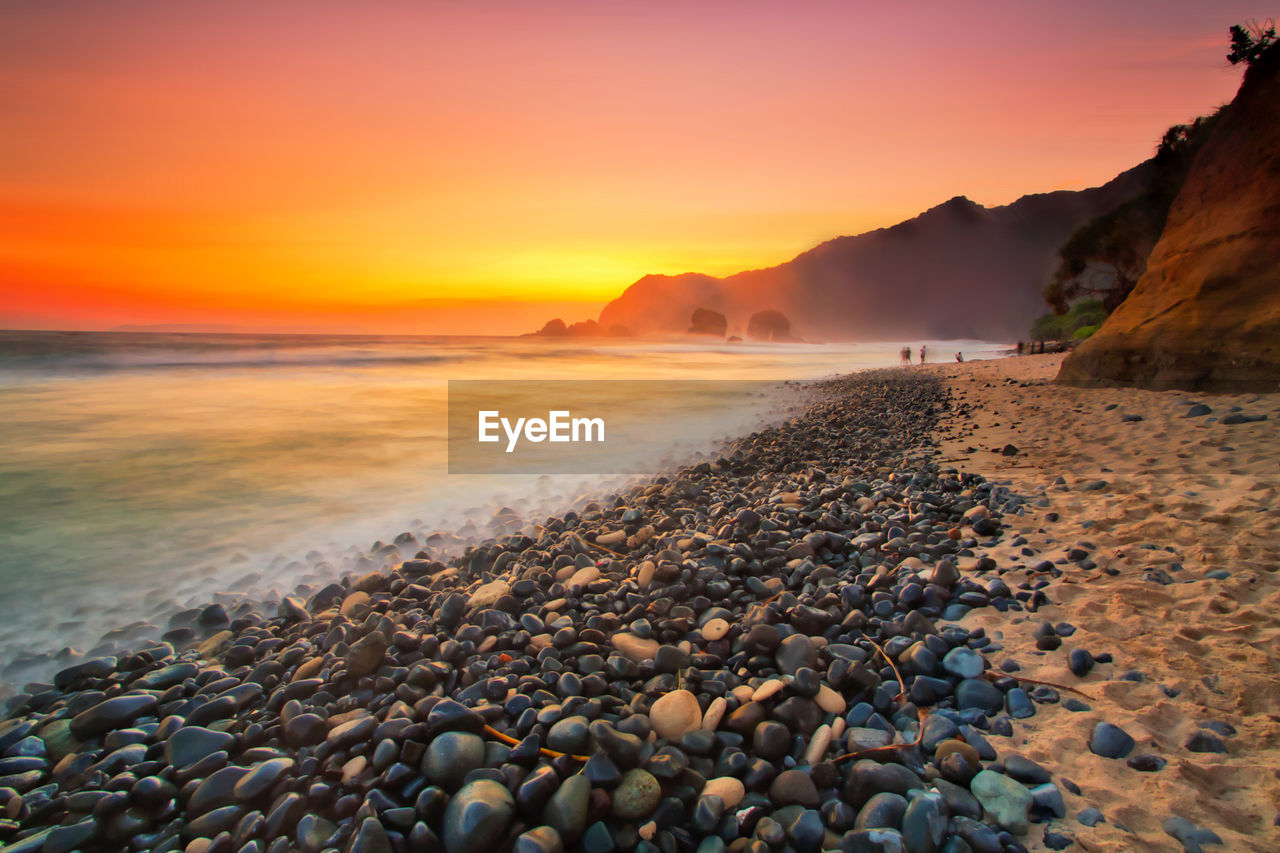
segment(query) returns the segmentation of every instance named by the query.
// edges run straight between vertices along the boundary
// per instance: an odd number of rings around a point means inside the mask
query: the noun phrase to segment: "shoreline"
[[[394,573],[350,574],[304,601],[289,596],[275,618],[198,614],[204,635],[196,651],[154,650],[74,669],[26,702],[18,723],[0,723],[0,747],[45,747],[5,804],[0,842],[34,850],[54,836],[103,851],[145,836],[151,849],[222,849],[218,835],[268,851],[289,846],[384,851],[443,838],[445,849],[520,841],[520,850],[679,848],[725,834],[802,849],[885,849],[883,824],[917,840],[963,838],[970,849],[1043,849],[1068,837],[1090,851],[1173,844],[1152,805],[1151,823],[1097,801],[1108,821],[1089,830],[1074,818],[1085,802],[1128,795],[1107,774],[1140,774],[1090,752],[1086,740],[1045,740],[1064,716],[1118,723],[1150,748],[1138,721],[1109,688],[1083,713],[995,668],[1016,655],[1026,677],[1087,690],[1135,654],[1111,636],[1115,660],[1080,683],[1060,665],[1073,638],[1038,665],[1026,642],[1036,621],[1072,617],[1093,642],[1084,603],[1101,585],[1077,593],[1068,570],[1041,589],[1014,589],[1019,565],[1061,557],[1062,532],[1042,522],[1052,509],[1035,505],[1051,462],[1073,475],[1080,460],[1039,458],[1023,438],[1017,456],[974,456],[966,448],[999,443],[1004,427],[968,428],[974,406],[1016,405],[1005,383],[972,398],[969,385],[1013,372],[1039,383],[1057,356],[1026,357],[861,373],[827,384],[844,396],[741,443],[737,452],[548,523],[541,533],[444,563],[412,558]],[[1214,817],[1212,802],[1194,808],[1171,797],[1170,807],[1241,849],[1264,849]],[[1109,531],[1095,525],[1088,554],[1106,573]],[[174,740],[205,743],[205,753],[184,764]],[[1111,492],[1083,491],[1082,513]],[[1146,393],[1062,389],[1065,395]]]
[[[396,343],[362,353],[328,347],[306,368],[273,364],[265,351],[217,357],[217,367],[145,367],[139,371],[76,373],[11,388],[0,404],[15,423],[0,448],[8,453],[0,477],[10,488],[0,491],[0,540],[9,535],[9,549],[0,556],[0,579],[9,595],[0,605],[0,701],[26,681],[44,681],[79,657],[115,654],[115,647],[161,639],[172,616],[217,600],[230,612],[242,602],[275,602],[304,583],[317,589],[354,567],[361,553],[380,567],[386,555],[375,552],[392,540],[407,559],[437,532],[483,540],[495,512],[536,520],[563,510],[581,494],[604,495],[622,482],[608,475],[457,477],[446,475],[445,373],[481,378],[492,361],[513,359],[512,377],[696,378],[693,374],[752,379],[816,378],[887,363],[890,353],[873,348],[774,356],[726,351],[693,359],[685,352],[637,351],[626,357],[568,350],[526,363],[519,347],[485,351],[447,346],[427,354],[446,363],[426,368]],[[754,429],[747,399],[728,403],[743,419],[696,395],[669,403],[644,403],[619,384],[610,405],[653,414],[643,469],[663,474],[730,437]],[[125,360],[187,363],[189,359],[162,346]],[[286,387],[294,403],[282,409],[280,391]],[[218,411],[238,413],[234,419],[208,417]],[[286,436],[294,447],[277,455]]]

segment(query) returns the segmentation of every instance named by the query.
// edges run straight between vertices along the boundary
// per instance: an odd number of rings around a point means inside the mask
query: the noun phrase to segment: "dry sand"
[[[1065,562],[1046,592],[1053,603],[1032,614],[976,609],[961,624],[984,627],[1005,646],[993,659],[1013,658],[1023,667],[1019,675],[1079,688],[1092,711],[1071,712],[1059,705],[1038,705],[1036,716],[1016,722],[1008,745],[1080,786],[1079,797],[1064,790],[1068,817],[1054,823],[1084,850],[1180,850],[1181,845],[1161,829],[1166,818],[1177,814],[1217,833],[1225,844],[1207,850],[1280,851],[1280,657],[1280,516],[1274,505],[1280,485],[1280,395],[1226,395],[1073,388],[1051,384],[1062,356],[1050,355],[931,367],[947,376],[959,403],[970,408],[945,423],[940,457],[1045,503],[1004,521],[1044,557],[1024,557],[1009,531],[991,553],[1001,567],[1044,559],[1065,560],[1066,549],[1082,544],[1096,568]],[[1119,725],[1138,741],[1134,753],[1156,753],[1169,763],[1159,772],[1137,772],[1122,760],[1102,758],[1087,749],[1091,729],[1100,719]],[[1233,726],[1224,754],[1190,752],[1184,746],[1206,720]],[[1031,631],[1042,620],[1071,623],[1079,630],[1056,651],[1038,651]],[[1080,680],[1067,669],[1067,652],[1078,647],[1115,656]],[[1233,405],[1269,420],[1229,426],[1217,421]],[[1090,805],[1101,810],[1107,821],[1088,829],[1075,816]],[[1210,416],[1187,418],[1186,401],[1203,402],[1214,409]],[[1031,849],[1044,849],[1042,826],[1023,839]],[[1004,576],[1012,588],[1027,575],[1020,569]],[[1143,673],[1139,682],[1121,679],[1129,670]],[[1016,456],[999,453],[1009,443],[1019,448]],[[1217,569],[1230,573],[1223,580],[1206,576]]]

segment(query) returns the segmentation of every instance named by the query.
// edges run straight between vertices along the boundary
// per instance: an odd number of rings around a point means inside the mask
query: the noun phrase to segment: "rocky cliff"
[[[624,324],[636,334],[684,333],[693,310],[702,307],[727,315],[730,332],[741,335],[752,313],[773,309],[792,319],[792,333],[809,340],[913,340],[923,338],[972,338],[1009,341],[1024,336],[1032,319],[1044,311],[1041,290],[1058,261],[1057,250],[1077,226],[1143,191],[1150,166],[1144,163],[1099,188],[1026,196],[1007,206],[988,208],[959,196],[898,225],[858,235],[833,239],[779,266],[719,278],[693,273],[674,276],[650,275],[637,281],[601,311],[601,325]]]
[[[1280,389],[1280,54],[1274,49],[1250,71],[1195,160],[1148,261],[1147,270],[1125,301],[1108,318],[1098,332],[1064,360],[1058,380],[1077,385],[1136,385],[1144,387],[1236,391]]]

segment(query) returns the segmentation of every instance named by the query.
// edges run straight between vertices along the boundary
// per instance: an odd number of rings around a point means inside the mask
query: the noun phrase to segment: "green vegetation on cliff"
[[[1102,323],[1108,313],[1101,300],[1094,298],[1082,300],[1072,305],[1068,311],[1062,315],[1048,314],[1039,318],[1032,324],[1031,339],[1036,341],[1045,340],[1077,340],[1085,338]]]
[[[1045,298],[1055,315],[1065,315],[1074,302],[1082,298],[1098,299],[1108,314],[1123,301],[1146,269],[1147,258],[1163,230],[1170,207],[1185,181],[1195,155],[1208,137],[1219,115],[1215,114],[1198,118],[1189,124],[1174,125],[1164,134],[1153,157],[1151,177],[1144,192],[1080,226],[1059,250],[1061,262],[1044,291]]]

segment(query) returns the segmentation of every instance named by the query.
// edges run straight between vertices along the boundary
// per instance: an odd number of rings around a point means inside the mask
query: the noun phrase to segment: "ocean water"
[[[240,594],[271,601],[303,584],[321,585],[351,567],[360,551],[409,531],[420,541],[436,530],[476,540],[492,533],[487,523],[502,506],[535,520],[565,509],[574,501],[625,484],[626,477],[575,475],[450,475],[446,463],[446,387],[450,379],[806,380],[898,363],[899,344],[741,344],[500,338],[0,332],[0,683],[46,676],[71,656],[154,634],[176,610]],[[678,402],[633,400],[634,383],[618,383],[617,400],[602,392],[601,406],[626,406],[652,419],[645,471],[661,471],[786,414],[787,398],[761,395],[733,402],[685,394]],[[999,356],[1002,346],[978,342],[927,342],[940,357],[962,349],[968,359]]]

